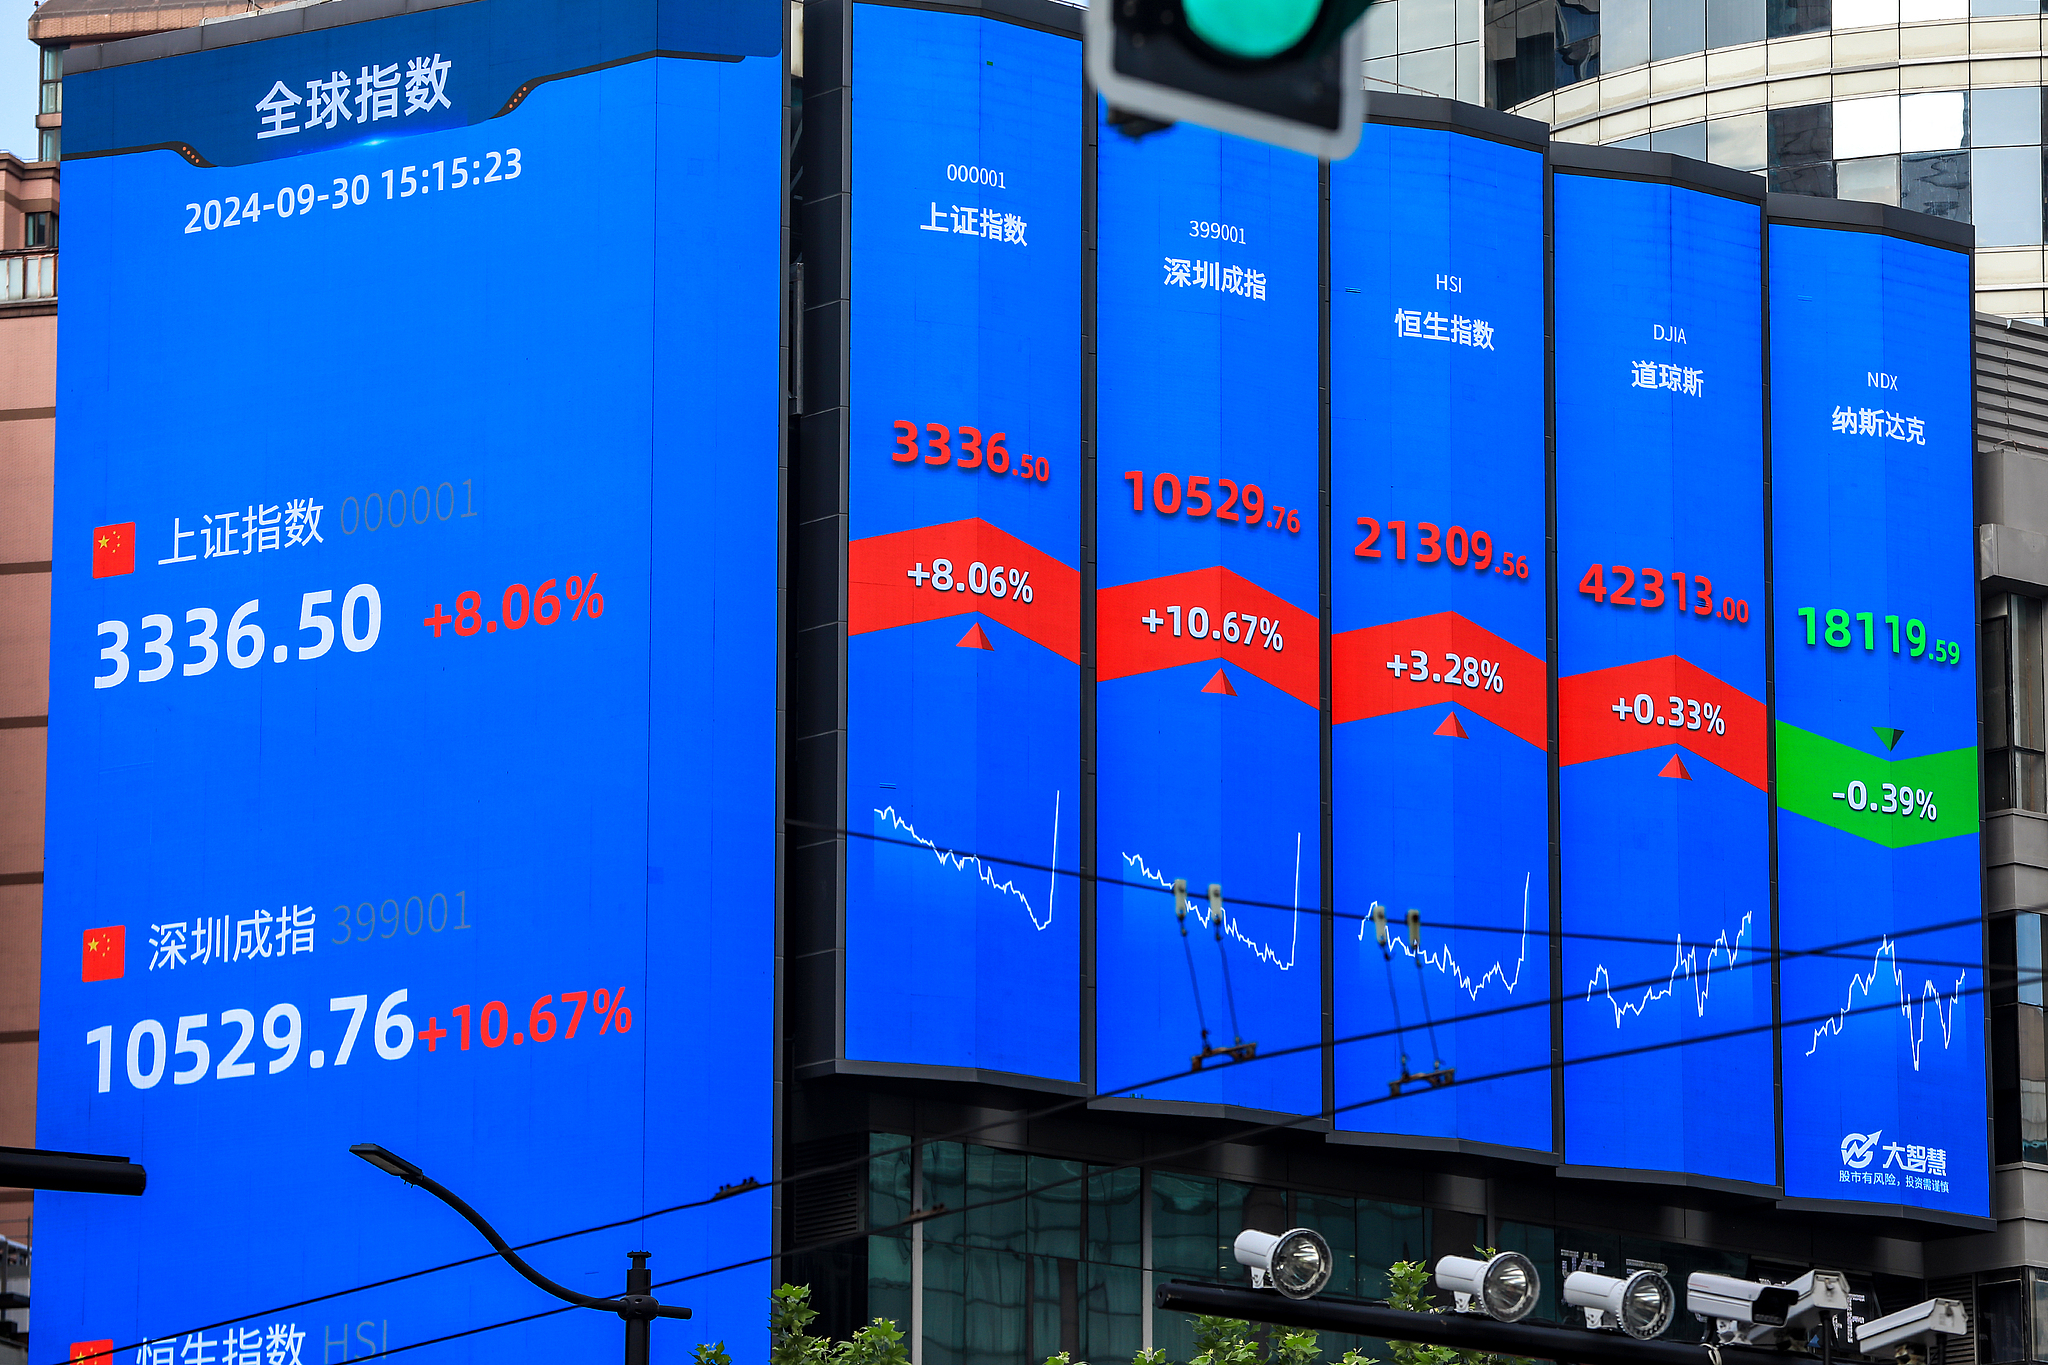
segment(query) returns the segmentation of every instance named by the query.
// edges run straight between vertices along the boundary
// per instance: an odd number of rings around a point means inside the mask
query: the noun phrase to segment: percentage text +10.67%
[[[507,630],[518,631],[531,622],[538,625],[551,625],[562,618],[562,598],[554,594],[559,580],[550,577],[530,592],[525,583],[514,583],[502,592],[499,619],[486,619],[481,616],[481,593],[467,590],[458,595],[455,616],[448,615],[443,604],[436,602],[433,613],[423,619],[422,624],[432,630],[435,638],[442,638],[442,626],[452,624],[456,636],[497,633],[501,621]],[[572,604],[568,620],[602,617],[605,605],[603,595],[596,590],[597,574],[588,577],[570,576],[562,587],[562,593]]]
[[[1282,651],[1284,643],[1278,621],[1248,613],[1228,612],[1223,616],[1221,625],[1213,628],[1208,610],[1200,605],[1185,608],[1185,633],[1183,629],[1183,606],[1171,605],[1165,609],[1169,616],[1161,617],[1157,608],[1150,608],[1140,622],[1146,626],[1149,634],[1156,634],[1161,625],[1170,623],[1174,637],[1186,635],[1196,639],[1216,638],[1228,643],[1241,643],[1248,648],[1256,643],[1275,652]]]
[[[1428,652],[1418,649],[1397,653],[1385,666],[1389,671],[1414,683],[1441,683],[1504,694],[1504,682],[1495,661],[1446,652],[1442,673],[1431,672]]]

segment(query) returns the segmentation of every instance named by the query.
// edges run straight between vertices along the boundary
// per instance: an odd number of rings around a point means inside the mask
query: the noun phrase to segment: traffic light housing
[[[1363,40],[1358,21],[1371,0],[1096,0],[1086,11],[1089,76],[1112,108],[1111,122],[1135,134],[1183,120],[1331,160],[1343,159],[1357,146],[1363,117]]]

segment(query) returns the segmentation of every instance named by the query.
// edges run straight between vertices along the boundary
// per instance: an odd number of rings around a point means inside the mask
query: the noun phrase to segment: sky
[[[0,150],[12,151],[24,160],[35,158],[38,140],[33,126],[38,89],[38,49],[26,38],[26,27],[34,8],[33,0],[0,0]]]

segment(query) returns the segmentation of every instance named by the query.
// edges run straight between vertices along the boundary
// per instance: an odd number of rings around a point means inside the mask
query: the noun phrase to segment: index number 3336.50
[[[302,593],[298,630],[315,632],[316,638],[297,647],[297,659],[310,660],[327,655],[338,637],[347,651],[359,653],[374,647],[381,629],[381,599],[374,585],[360,584],[346,591],[337,620],[317,609],[333,604],[332,589]],[[263,660],[266,634],[256,621],[261,599],[250,599],[232,613],[223,643],[215,639],[220,624],[218,612],[207,606],[187,610],[183,620],[194,628],[184,643],[198,652],[181,666],[183,676],[198,676],[212,671],[224,652],[231,667],[245,670]],[[134,673],[137,682],[150,683],[169,677],[176,662],[172,638],[176,628],[171,615],[156,613],[142,617],[140,627],[154,636],[141,641],[140,652],[156,661]],[[129,626],[123,621],[110,620],[96,626],[103,643],[98,658],[112,667],[94,676],[95,689],[118,687],[131,675]],[[271,649],[271,660],[281,664],[291,657],[291,647],[280,642]]]

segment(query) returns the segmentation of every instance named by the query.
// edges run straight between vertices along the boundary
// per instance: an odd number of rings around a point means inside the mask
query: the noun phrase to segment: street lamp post
[[[649,1365],[651,1322],[656,1317],[687,1319],[692,1316],[690,1308],[660,1304],[652,1295],[652,1274],[647,1264],[650,1252],[630,1252],[625,1293],[615,1298],[602,1298],[581,1294],[547,1278],[524,1261],[495,1229],[467,1203],[412,1164],[374,1143],[357,1143],[348,1150],[375,1167],[436,1196],[472,1224],[500,1256],[531,1283],[569,1304],[616,1314],[625,1322],[624,1365]]]

